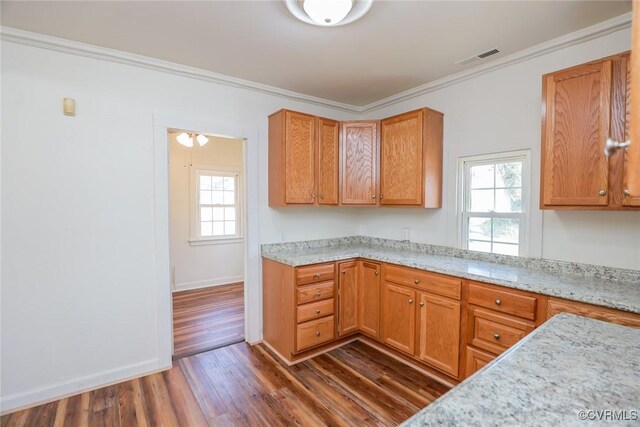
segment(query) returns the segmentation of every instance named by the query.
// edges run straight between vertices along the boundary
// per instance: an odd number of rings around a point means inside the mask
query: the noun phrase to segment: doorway
[[[244,175],[245,169],[244,140],[217,136],[183,129],[168,129],[167,134],[169,153],[169,244],[173,313],[173,360],[243,341],[245,329],[244,290],[245,253],[244,244],[245,218]]]

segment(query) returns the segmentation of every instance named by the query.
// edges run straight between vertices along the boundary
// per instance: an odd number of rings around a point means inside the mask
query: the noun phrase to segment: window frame
[[[217,167],[213,168],[202,165],[192,165],[191,169],[190,190],[191,195],[190,212],[190,238],[189,242],[193,246],[234,243],[243,241],[243,191],[242,172],[236,168],[227,168]],[[200,201],[200,176],[210,176],[235,177],[235,202],[234,206],[236,210],[236,233],[233,235],[215,236],[201,236],[200,231],[201,220]]]
[[[519,229],[518,256],[522,257],[529,255],[530,229],[530,211],[531,177],[530,150],[513,151],[462,157],[458,159],[459,181],[459,205],[458,212],[459,248],[468,249],[469,218],[515,218],[519,220]],[[471,193],[470,182],[470,167],[512,162],[522,161],[521,191],[522,203],[522,212],[474,212],[469,210]],[[494,252],[479,252],[501,255]],[[492,238],[491,244],[495,243]]]

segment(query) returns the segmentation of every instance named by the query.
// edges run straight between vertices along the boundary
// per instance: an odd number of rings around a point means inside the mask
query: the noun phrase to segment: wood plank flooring
[[[43,426],[190,426],[326,426],[389,426],[398,424],[446,392],[448,388],[388,356],[360,342],[355,342],[291,367],[281,363],[265,346],[240,343],[181,359],[169,370],[7,415],[0,419],[2,427]]]
[[[183,357],[244,340],[244,286],[241,282],[228,285],[178,292],[173,293],[174,360]]]

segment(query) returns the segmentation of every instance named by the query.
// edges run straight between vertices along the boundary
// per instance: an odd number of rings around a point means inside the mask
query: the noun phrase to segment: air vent
[[[463,65],[465,65],[496,54],[500,52],[497,47],[482,52],[467,58],[457,61],[456,64]]]

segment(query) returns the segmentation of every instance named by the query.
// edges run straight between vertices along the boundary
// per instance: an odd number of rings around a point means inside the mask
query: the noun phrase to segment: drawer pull
[[[420,283],[421,281],[418,279],[414,279],[414,282],[416,285]]]
[[[316,310],[316,314],[319,315],[321,311],[320,310]]]
[[[315,334],[316,337],[319,337],[320,336],[320,332],[318,331],[316,331]]]
[[[409,304],[413,304],[414,300],[413,299],[409,299],[408,303],[409,301]]]
[[[494,339],[499,340],[500,338],[500,334],[498,333],[496,333],[493,335]]]
[[[495,302],[496,305],[500,306],[502,302],[500,299],[496,299]]]
[[[379,276],[380,272],[379,274],[379,271],[375,271],[374,275],[375,273],[375,276]]]
[[[314,279],[318,280],[319,278],[320,280],[320,274],[315,274],[314,277]]]
[[[321,291],[316,291],[315,295],[316,297],[320,297],[321,295]]]

